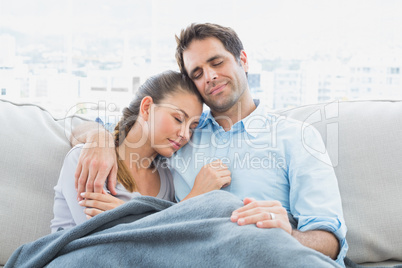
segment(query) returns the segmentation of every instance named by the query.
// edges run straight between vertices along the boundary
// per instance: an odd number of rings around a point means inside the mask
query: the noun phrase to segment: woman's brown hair
[[[139,88],[129,106],[123,109],[122,117],[114,129],[114,137],[117,159],[118,157],[118,164],[117,181],[123,185],[128,191],[133,192],[136,190],[135,180],[132,176],[127,167],[119,156],[118,152],[118,148],[123,142],[139,116],[141,102],[144,97],[150,96],[155,104],[159,104],[166,98],[176,93],[181,92],[190,93],[196,95],[201,103],[202,99],[197,89],[191,80],[182,74],[174,71],[166,71],[151,77]]]

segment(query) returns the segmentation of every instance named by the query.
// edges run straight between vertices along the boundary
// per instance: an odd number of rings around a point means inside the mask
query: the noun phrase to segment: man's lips
[[[168,139],[171,144],[172,144],[173,148],[177,150],[181,147],[180,143],[178,143],[172,140]]]
[[[219,93],[226,87],[227,83],[223,84],[221,84],[214,87],[209,91],[209,95],[215,95]]]

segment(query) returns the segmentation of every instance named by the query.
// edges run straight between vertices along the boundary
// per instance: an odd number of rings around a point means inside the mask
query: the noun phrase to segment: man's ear
[[[247,55],[245,51],[243,49],[240,54],[240,63],[246,73],[248,72],[248,68],[249,68]]]
[[[153,105],[153,101],[152,97],[148,96],[147,96],[142,99],[140,107],[140,116],[145,120],[143,121],[148,121],[149,116],[151,108],[152,103]]]

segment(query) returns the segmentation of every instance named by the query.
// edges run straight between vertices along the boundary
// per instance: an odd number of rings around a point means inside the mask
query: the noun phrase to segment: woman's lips
[[[168,139],[169,141],[172,145],[175,150],[181,149],[179,148],[181,147],[180,144],[172,140]]]

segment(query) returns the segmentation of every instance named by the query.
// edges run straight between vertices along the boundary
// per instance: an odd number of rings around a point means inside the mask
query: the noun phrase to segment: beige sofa
[[[367,265],[402,265],[402,101],[357,101],[355,102],[338,102],[305,106],[280,112],[285,116],[289,116],[315,126],[320,132],[326,145],[338,178],[348,232],[347,237],[350,249],[347,256],[356,263]],[[84,120],[76,117],[60,120],[56,120],[46,111],[34,105],[17,105],[0,99],[0,177],[1,181],[0,196],[0,224],[1,228],[0,243],[0,266],[4,265],[16,247],[50,233],[49,223],[52,217],[53,192],[64,157],[70,148],[68,140],[72,126],[80,123]]]

